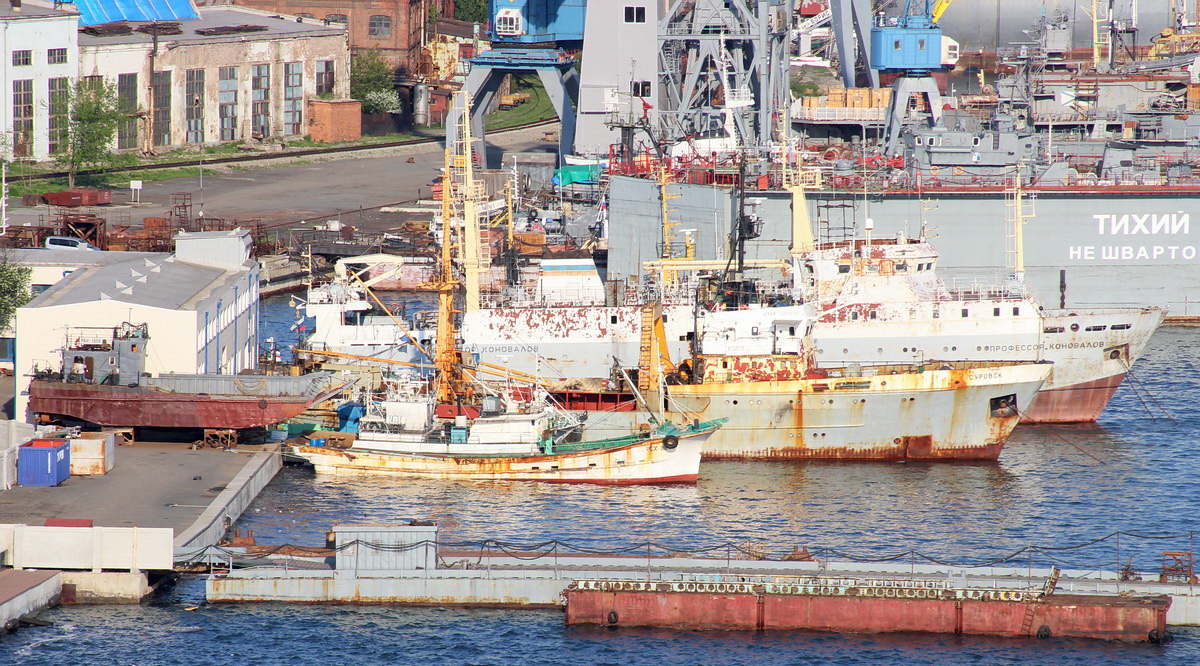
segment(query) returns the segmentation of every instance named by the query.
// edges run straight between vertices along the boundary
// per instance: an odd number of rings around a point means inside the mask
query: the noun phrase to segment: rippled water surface
[[[929,558],[965,563],[988,562],[1029,545],[1064,546],[1092,541],[1118,530],[1127,533],[1084,548],[1033,554],[1033,563],[1112,568],[1120,561],[1155,576],[1163,550],[1188,550],[1188,531],[1200,531],[1200,490],[1196,479],[1197,459],[1200,329],[1162,328],[1098,426],[1020,427],[996,464],[797,463],[705,463],[696,486],[606,487],[323,478],[301,467],[286,467],[237,525],[254,530],[260,542],[321,543],[332,522],[434,519],[445,541],[501,540],[520,544],[557,540],[584,548],[619,548],[650,541],[692,549],[755,541],[779,553],[798,545],[830,549],[848,556],[874,557],[914,550]],[[1200,629],[1175,628],[1176,641],[1164,647],[1053,639],[1047,641],[945,636],[843,636],[813,633],[747,633],[566,629],[560,612],[261,605],[205,605],[201,580],[187,579],[147,607],[64,607],[46,613],[54,627],[26,629],[0,642],[0,662],[60,664],[99,662],[134,664],[261,663],[563,663],[815,664],[875,662],[923,664],[996,663],[1200,663]],[[1162,541],[1133,536],[1186,535]]]

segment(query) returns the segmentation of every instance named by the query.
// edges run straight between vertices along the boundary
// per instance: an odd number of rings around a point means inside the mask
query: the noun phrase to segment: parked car
[[[45,240],[44,247],[51,249],[71,249],[91,251],[97,251],[98,248],[83,240],[78,238],[57,236],[50,236]]]

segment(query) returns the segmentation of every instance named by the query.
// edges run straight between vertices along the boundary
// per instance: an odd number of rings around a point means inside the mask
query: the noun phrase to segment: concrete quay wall
[[[16,628],[18,619],[26,615],[35,615],[44,609],[56,603],[61,596],[63,582],[60,573],[56,571],[26,571],[6,570],[0,572],[0,629]]]
[[[254,455],[196,521],[175,538],[174,547],[177,553],[185,553],[199,550],[218,544],[229,528],[282,468],[282,458],[277,444]]]

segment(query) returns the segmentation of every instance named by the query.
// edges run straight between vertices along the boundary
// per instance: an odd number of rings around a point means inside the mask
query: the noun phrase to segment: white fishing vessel
[[[1157,307],[1066,310],[1042,308],[1019,278],[998,284],[959,280],[947,285],[935,273],[939,253],[926,240],[899,238],[867,239],[825,244],[796,259],[794,276],[800,281],[809,281],[818,318],[814,331],[815,358],[820,366],[868,363],[1000,360],[1018,362],[1053,361],[1053,370],[1033,403],[1021,415],[1028,422],[1095,422],[1164,318],[1165,310]]]

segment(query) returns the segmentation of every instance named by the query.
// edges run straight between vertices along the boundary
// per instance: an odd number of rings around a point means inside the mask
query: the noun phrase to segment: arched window
[[[300,18],[307,19],[314,19],[315,21],[315,17],[313,14],[307,13],[300,13],[296,15],[296,16]]]
[[[374,15],[369,17],[369,35],[373,37],[382,38],[391,36],[392,20],[390,16],[382,15]]]
[[[348,23],[347,16],[344,14],[330,14],[325,17],[323,21],[327,24],[334,23],[346,24]]]

